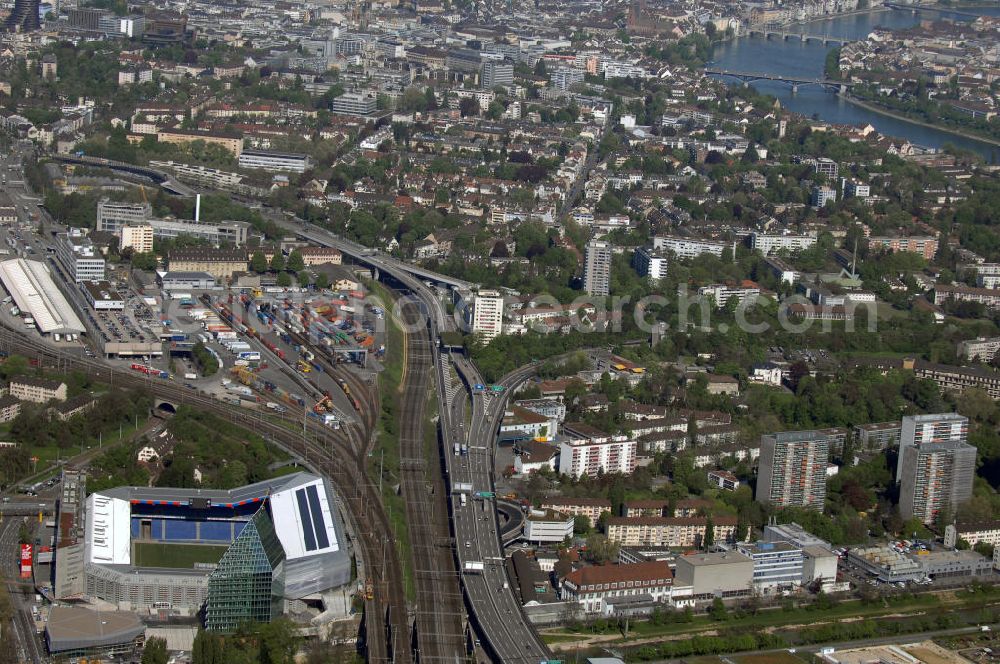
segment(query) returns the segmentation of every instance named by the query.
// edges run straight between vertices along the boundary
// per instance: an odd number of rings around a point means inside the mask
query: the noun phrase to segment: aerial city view
[[[0,25],[0,664],[798,664],[1000,664],[1000,4],[995,0],[252,0],[4,0]]]

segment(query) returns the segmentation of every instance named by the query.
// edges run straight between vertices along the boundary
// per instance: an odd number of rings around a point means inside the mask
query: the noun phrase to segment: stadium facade
[[[192,613],[205,609],[206,627],[225,632],[249,620],[268,620],[281,613],[283,602],[293,600],[322,600],[323,592],[345,585],[351,580],[351,558],[331,487],[321,477],[302,472],[229,490],[120,487],[91,494],[85,503],[83,555],[80,559],[84,588],[81,599],[104,600],[124,610],[171,609]],[[63,574],[78,574],[70,565]]]

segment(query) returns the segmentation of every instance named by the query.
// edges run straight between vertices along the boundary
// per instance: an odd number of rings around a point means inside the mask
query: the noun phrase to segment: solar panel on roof
[[[304,489],[298,489],[295,493],[297,503],[299,511],[305,546],[307,551],[314,551],[317,547],[312,522],[310,518],[306,495]]]
[[[319,549],[325,549],[329,547],[330,543],[327,534],[316,486],[315,484],[306,486],[306,491],[311,512],[314,529]]]

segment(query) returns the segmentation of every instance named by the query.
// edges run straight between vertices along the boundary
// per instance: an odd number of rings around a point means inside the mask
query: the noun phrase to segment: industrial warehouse
[[[54,589],[58,600],[80,599],[113,604],[120,610],[136,611],[159,610],[192,617],[204,608],[206,629],[227,632],[248,621],[267,622],[283,614],[289,601],[298,600],[299,609],[336,615],[346,610],[345,592],[331,592],[351,581],[351,557],[331,487],[320,477],[301,472],[230,490],[121,487],[94,493],[60,514]],[[84,523],[82,540],[77,539],[74,524]]]
[[[44,335],[56,334],[67,335],[77,335],[85,332],[85,327],[65,297],[54,282],[48,268],[44,263],[17,258],[0,262],[0,281],[13,299],[14,304],[24,316],[26,325],[33,325]]]

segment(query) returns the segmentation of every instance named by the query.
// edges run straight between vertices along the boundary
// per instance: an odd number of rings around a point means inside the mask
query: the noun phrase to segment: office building
[[[583,278],[584,282],[584,289],[587,294],[594,296],[608,296],[610,289],[610,275],[612,255],[611,245],[607,242],[592,239],[586,246]]]
[[[148,221],[152,216],[152,211],[149,203],[133,203],[112,201],[103,197],[97,204],[96,221],[96,230],[118,234],[124,226],[131,225],[138,226]]]
[[[899,441],[899,451],[896,470],[896,482],[900,483],[904,448],[925,443],[939,443],[955,441],[965,443],[968,439],[968,418],[956,413],[942,413],[905,416],[902,419]]]
[[[862,198],[866,198],[870,197],[871,193],[870,185],[851,180],[847,182],[845,186],[845,197]]]
[[[635,468],[637,452],[637,443],[623,435],[611,435],[583,423],[564,424],[563,432],[568,438],[560,443],[559,473],[578,478],[584,475],[595,477],[600,473],[614,473],[631,474]]]
[[[105,281],[105,261],[89,238],[81,233],[78,229],[71,229],[69,233],[62,233],[57,235],[57,255],[69,278],[77,283],[85,281]]]
[[[311,161],[308,155],[302,154],[283,153],[251,150],[244,150],[239,157],[238,164],[240,168],[262,170],[273,172],[285,172],[304,173],[311,165]]]
[[[500,334],[502,330],[504,307],[504,299],[500,292],[495,290],[481,290],[477,294],[473,303],[472,318],[472,333],[480,336],[482,342],[487,343]]]
[[[6,29],[11,32],[31,32],[40,30],[41,26],[39,15],[40,0],[15,0],[13,8],[10,13],[5,22]]]
[[[368,116],[374,114],[377,109],[377,100],[374,94],[366,93],[357,93],[349,92],[336,97],[331,104],[331,111],[340,114],[362,116]]]
[[[102,311],[122,311],[125,307],[125,300],[107,281],[97,282],[88,282],[82,284],[84,294],[88,302],[95,310]]]
[[[656,282],[667,277],[668,271],[668,258],[667,254],[649,247],[640,247],[634,252],[632,263],[638,274],[647,278],[652,282]]]
[[[939,515],[951,520],[959,506],[971,498],[975,472],[977,451],[975,447],[961,441],[927,442],[901,447],[900,460],[901,467],[900,490],[900,514],[905,519],[916,518],[926,524],[934,523]]]
[[[771,542],[739,543],[737,547],[739,551],[750,558],[753,564],[753,587],[758,594],[770,594],[798,588],[803,582],[803,569],[804,561],[802,549],[791,542]]]
[[[153,218],[149,222],[155,238],[175,238],[183,236],[207,241],[214,245],[230,244],[239,247],[245,245],[247,241],[250,227],[249,223],[240,221],[224,221],[213,223],[171,218],[161,219]]]
[[[820,510],[824,508],[829,448],[829,437],[821,432],[807,431],[777,433],[762,436],[760,446],[761,451],[756,492],[756,501],[778,507],[796,506]]]
[[[81,660],[102,661],[106,658],[123,661],[137,658],[144,645],[146,627],[137,615],[130,612],[110,610],[92,610],[82,606],[52,606],[45,627],[45,639],[48,653],[61,660]]]
[[[583,70],[564,68],[559,68],[550,74],[551,83],[554,89],[563,91],[569,89],[572,85],[583,82],[585,78],[585,74]]]
[[[119,247],[121,250],[130,249],[135,253],[149,253],[153,251],[153,244],[154,236],[153,227],[148,224],[142,224],[140,225],[126,225],[121,228]]]
[[[491,89],[498,86],[507,86],[513,84],[514,76],[514,68],[512,63],[492,60],[488,60],[482,63],[482,87],[486,89]]]
[[[752,559],[739,551],[727,551],[729,552],[699,553],[678,556],[675,561],[675,572],[674,583],[676,587],[691,588],[691,598],[697,601],[713,600],[716,596],[725,599],[750,596],[753,592],[753,578],[754,564]]]
[[[822,157],[817,159],[814,165],[814,171],[819,174],[823,174],[832,180],[837,178],[839,170],[838,163],[831,159]]]

